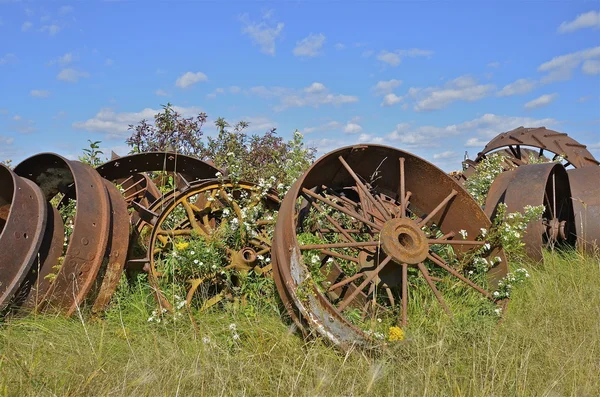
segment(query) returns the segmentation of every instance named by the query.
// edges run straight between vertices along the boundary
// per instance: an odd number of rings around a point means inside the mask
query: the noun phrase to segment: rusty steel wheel
[[[472,198],[449,176],[431,164],[407,152],[379,145],[363,145],[342,148],[323,156],[294,184],[283,200],[277,223],[272,255],[276,260],[276,283],[283,300],[293,302],[292,318],[300,319],[323,337],[344,348],[354,344],[368,345],[384,334],[385,328],[396,325],[407,326],[410,314],[431,315],[438,312],[437,305],[450,316],[465,294],[475,297],[477,309],[493,314],[495,298],[492,292],[508,269],[502,250],[488,246],[484,238],[490,226],[490,221]],[[473,263],[487,264],[477,267]]]
[[[507,212],[524,212],[524,207],[544,205],[545,209],[541,220],[528,224],[523,240],[527,255],[537,261],[542,261],[542,248],[554,246],[558,243],[574,245],[576,232],[574,223],[573,206],[570,199],[571,195],[567,173],[561,164],[551,163],[526,165],[499,175],[492,185],[488,194],[485,206],[485,212],[491,219],[495,219],[498,203],[505,203]]]
[[[239,297],[244,300],[242,280],[246,277],[256,277],[269,276],[271,271],[270,256],[271,242],[279,201],[277,194],[273,191],[252,183],[214,180],[194,185],[182,192],[169,194],[154,204],[148,211],[158,214],[149,222],[143,222],[140,232],[141,241],[147,241],[147,257],[136,262],[145,262],[151,284],[162,309],[173,311],[175,305],[184,302],[205,311],[222,301],[226,301]]]
[[[586,146],[569,137],[568,134],[546,129],[545,127],[531,128],[518,127],[517,129],[502,133],[492,139],[478,155],[474,162],[479,163],[485,156],[498,150],[515,160],[516,164],[522,163],[529,164],[529,155],[533,154],[537,158],[546,158],[552,161],[556,160],[561,155],[565,160],[565,167],[573,166],[575,168],[580,168],[588,166],[598,166],[600,164],[587,149]],[[530,150],[526,150],[527,146],[539,149],[537,154]]]
[[[568,170],[568,174],[574,215],[574,222],[577,238],[577,245],[579,249],[584,250],[590,253],[598,252],[600,245],[600,167],[587,167],[584,169],[578,169]]]
[[[39,187],[29,180],[19,177],[7,167],[0,165],[0,248],[0,307],[0,312],[9,304],[32,269],[36,265],[38,251],[42,243],[48,217],[48,208],[43,194]]]
[[[453,177],[462,184],[475,173],[475,167],[487,156],[496,152],[505,157],[505,170],[510,170],[523,165],[542,162],[558,161],[562,157],[561,163],[567,168],[580,168],[600,165],[591,153],[587,150],[586,146],[569,137],[568,134],[546,129],[545,127],[529,128],[519,127],[515,129],[499,134],[489,142],[474,160],[467,160],[463,162],[463,172],[454,173]]]

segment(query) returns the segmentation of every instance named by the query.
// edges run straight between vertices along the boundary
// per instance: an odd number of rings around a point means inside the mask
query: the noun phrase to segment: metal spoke
[[[377,230],[381,230],[381,226],[378,225],[372,222],[353,211],[351,211],[331,201],[326,198],[319,195],[303,187],[302,191],[309,196],[319,200],[328,205],[356,219]]]
[[[407,199],[405,191],[405,168],[404,170],[405,163],[405,159],[406,158],[403,157],[399,158],[400,168],[400,193],[401,215],[402,218],[406,217]]]
[[[454,276],[458,278],[474,289],[490,299],[493,299],[492,295],[487,291],[483,289],[473,282],[462,275],[454,269],[447,264],[443,259],[436,254],[431,251],[429,256],[428,254],[428,259],[432,260],[435,264],[441,267],[448,272]]]
[[[437,214],[452,198],[458,194],[458,192],[457,191],[453,189],[451,193],[433,210],[429,213],[427,217],[420,222],[419,221],[419,226],[423,226]]]
[[[460,245],[465,245],[482,246],[487,243],[484,241],[462,240],[455,240],[433,239],[429,239],[428,242],[430,245],[439,244]]]
[[[368,241],[364,242],[338,243],[323,244],[301,245],[299,246],[301,250],[329,249],[336,248],[355,248],[364,247],[377,246],[381,243],[378,241]]]
[[[351,301],[355,299],[358,294],[366,287],[368,283],[370,283],[387,264],[391,261],[391,256],[387,256],[380,264],[361,284],[356,290],[355,289],[351,295],[344,299],[344,300],[338,307],[338,311],[343,311],[348,305]]]
[[[425,265],[422,262],[418,264],[419,269],[423,275],[426,281],[430,288],[433,292],[436,298],[446,313],[452,318],[452,313],[451,313],[439,291],[436,287],[433,281],[430,276],[428,271]]]
[[[362,183],[357,175],[343,158],[342,156],[337,157],[343,165],[353,178],[358,187],[363,190],[367,198],[378,210],[387,220],[391,218],[391,214],[372,196],[368,188]]]

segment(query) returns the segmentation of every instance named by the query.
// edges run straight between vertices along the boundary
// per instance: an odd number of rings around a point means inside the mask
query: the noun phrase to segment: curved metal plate
[[[585,145],[581,144],[570,137],[565,133],[549,130],[544,127],[532,128],[519,127],[519,128],[506,132],[500,134],[491,140],[477,156],[474,162],[479,162],[488,154],[498,149],[513,146],[529,146],[539,148],[559,155],[563,154],[568,161],[576,168],[580,168],[588,166],[596,166],[600,164],[588,150]],[[520,157],[519,150],[514,150],[518,152],[513,154],[514,157]]]
[[[24,160],[15,169],[16,173],[37,183],[45,194],[48,201],[60,192],[67,194],[72,184],[75,186],[76,212],[73,231],[63,262],[50,289],[44,295],[44,309],[54,308],[70,314],[81,304],[94,283],[105,254],[110,222],[108,196],[101,177],[93,168],[81,162],[68,160],[56,154],[50,153],[43,153]]]
[[[47,209],[46,202],[39,187],[30,181],[19,177],[5,166],[0,165],[0,225],[1,229],[0,240],[0,310],[4,309],[10,302],[29,272],[37,257],[38,251],[42,242],[47,220]]]
[[[136,173],[165,171],[170,172],[175,172],[183,175],[188,182],[199,180],[215,178],[215,174],[221,170],[203,161],[192,157],[179,154],[163,152],[148,152],[121,157],[110,161],[104,164],[96,169],[102,177],[111,181],[127,178]]]
[[[600,246],[600,167],[587,167],[584,169],[576,169],[567,171],[570,185],[574,215],[574,220],[578,247],[592,253],[596,252]]]

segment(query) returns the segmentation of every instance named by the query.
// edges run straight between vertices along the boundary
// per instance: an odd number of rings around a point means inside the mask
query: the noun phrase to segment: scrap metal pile
[[[600,241],[600,164],[584,146],[564,134],[542,128],[520,128],[496,136],[473,161],[464,162],[465,172],[452,176],[411,153],[381,145],[362,145],[340,148],[320,158],[294,184],[283,199],[262,184],[229,180],[222,176],[225,172],[204,161],[172,153],[142,153],[114,159],[97,168],[47,152],[26,159],[13,169],[0,166],[0,309],[6,313],[32,310],[70,314],[86,307],[99,314],[106,309],[124,273],[146,272],[162,312],[175,312],[181,304],[164,287],[164,278],[184,277],[187,285],[184,302],[202,311],[234,297],[249,274],[273,278],[282,301],[298,328],[305,334],[317,333],[340,347],[370,344],[377,335],[361,324],[393,317],[402,328],[426,301],[418,298],[425,290],[450,317],[456,305],[448,303],[459,290],[480,295],[493,305],[507,304],[493,293],[509,270],[501,247],[490,245],[485,237],[500,202],[506,204],[510,212],[522,211],[525,205],[545,205],[544,219],[529,225],[525,237],[527,255],[539,261],[544,246],[559,244],[576,245],[592,253]],[[473,175],[478,164],[494,152],[505,156],[506,170],[494,181],[483,210],[461,185]],[[219,253],[228,257],[225,268],[210,267],[191,257],[187,271],[169,270],[168,261],[196,239],[202,240],[208,256]],[[488,265],[482,278],[471,277],[473,270],[463,264],[476,257]],[[73,213],[65,223],[63,218],[66,206],[72,206]],[[239,234],[235,244],[228,236],[232,230]]]

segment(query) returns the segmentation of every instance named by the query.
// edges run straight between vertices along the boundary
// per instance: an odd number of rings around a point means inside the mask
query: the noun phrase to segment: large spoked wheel
[[[426,316],[437,311],[451,315],[470,295],[476,311],[494,314],[494,289],[508,270],[502,250],[490,246],[484,239],[491,223],[477,204],[452,178],[431,164],[409,153],[383,146],[370,145],[341,148],[321,158],[294,185],[284,199],[277,223],[273,254],[276,258],[276,281],[280,294],[293,301],[293,318],[301,318],[320,334],[337,345],[368,344],[384,336],[392,326],[406,327],[412,316]]]
[[[268,277],[271,271],[270,254],[272,237],[279,204],[279,200],[275,192],[261,186],[245,182],[234,183],[229,181],[211,181],[195,185],[180,193],[167,196],[152,207],[160,213],[153,225],[149,223],[145,225],[151,228],[148,248],[149,258],[149,279],[162,310],[173,311],[184,302],[203,311],[225,301],[236,299],[245,300],[244,281],[247,277]]]

